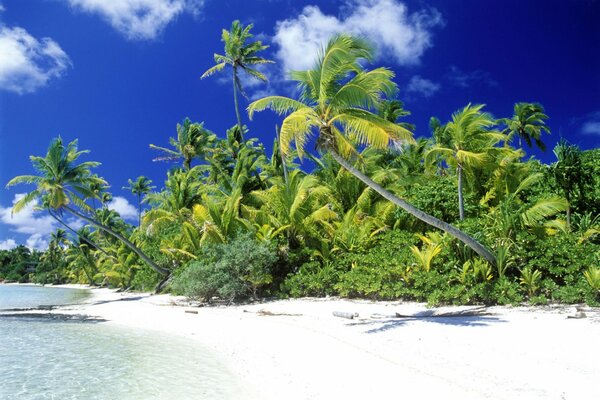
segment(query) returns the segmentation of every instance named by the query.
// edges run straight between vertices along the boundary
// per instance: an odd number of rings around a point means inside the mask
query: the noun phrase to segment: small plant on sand
[[[441,252],[442,248],[441,242],[442,240],[442,235],[436,232],[429,232],[426,236],[422,235],[417,235],[421,240],[424,244],[420,250],[417,246],[411,246],[411,251],[417,261],[417,265],[423,268],[426,272],[430,271],[433,258]]]
[[[600,293],[600,268],[594,267],[589,267],[583,274],[585,279],[594,292],[599,293]]]
[[[529,267],[521,269],[521,276],[519,282],[525,287],[530,298],[534,296],[537,292],[539,290],[541,278],[541,272],[537,270],[533,270]]]

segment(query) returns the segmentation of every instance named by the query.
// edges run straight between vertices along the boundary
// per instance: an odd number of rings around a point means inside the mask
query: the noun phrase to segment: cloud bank
[[[90,14],[98,14],[114,28],[130,40],[143,40],[154,39],[164,30],[166,26],[178,16],[185,12],[195,15],[199,13],[203,6],[203,0],[65,0],[74,8]]]
[[[415,75],[409,81],[406,89],[408,93],[418,94],[422,96],[427,98],[432,96],[440,89],[441,85],[430,80],[423,78],[419,75]]]
[[[51,79],[61,77],[71,65],[70,59],[57,42],[47,37],[39,40],[30,35],[25,29],[18,27],[11,28],[6,26],[0,26],[0,89],[21,94],[33,92],[49,83]]]
[[[399,65],[418,64],[423,53],[431,46],[431,30],[443,23],[440,13],[434,9],[422,10],[409,14],[406,5],[395,0],[347,0],[341,11],[341,16],[325,15],[318,6],[306,6],[298,17],[276,22],[274,41],[279,47],[277,54],[284,71],[308,69],[313,66],[317,52],[323,47],[331,36],[343,32],[364,36],[378,46],[378,56],[391,58]]]
[[[108,208],[117,212],[118,212],[123,219],[137,221],[138,216],[136,207],[131,204],[126,198],[119,196],[114,196],[113,198],[107,205]]]
[[[12,207],[4,207],[0,206],[0,222],[9,226],[11,231],[22,234],[29,235],[25,244],[32,249],[43,250],[46,248],[48,243],[46,237],[54,231],[56,222],[52,217],[34,209],[39,204],[35,201],[18,213],[12,214]],[[0,243],[0,245],[9,245],[16,244],[13,239],[7,239]],[[13,201],[13,205],[25,195],[23,194],[15,194]]]

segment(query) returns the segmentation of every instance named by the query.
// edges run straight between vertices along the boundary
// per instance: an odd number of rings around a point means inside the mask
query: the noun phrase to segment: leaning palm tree
[[[216,135],[204,128],[203,123],[193,123],[186,117],[182,124],[177,124],[177,138],[170,138],[169,142],[173,149],[171,149],[150,144],[150,148],[160,151],[163,154],[152,161],[172,161],[183,160],[183,166],[185,170],[190,170],[193,158],[205,158],[207,153],[216,141]]]
[[[511,119],[508,118],[500,119],[499,122],[507,126],[506,130],[508,134],[509,141],[515,136],[519,137],[519,146],[524,139],[528,146],[532,147],[532,140],[543,152],[547,148],[541,139],[543,131],[550,133],[550,128],[545,124],[545,120],[549,118],[544,112],[543,106],[538,103],[527,103],[522,102],[514,104],[514,113]]]
[[[466,244],[491,263],[495,262],[494,255],[476,240],[453,226],[425,213],[406,201],[397,197],[356,168],[347,158],[356,157],[355,143],[382,149],[388,148],[390,141],[395,140],[413,141],[412,134],[404,128],[385,119],[370,111],[377,108],[381,103],[383,95],[391,95],[397,90],[396,85],[392,82],[393,72],[385,68],[378,68],[368,71],[361,64],[362,59],[371,60],[373,53],[372,47],[362,39],[343,34],[335,37],[325,47],[313,69],[306,71],[291,71],[291,78],[297,82],[301,93],[299,101],[287,97],[271,96],[253,102],[248,108],[250,118],[256,112],[269,108],[280,114],[288,114],[282,124],[280,133],[281,149],[285,153],[290,151],[291,143],[294,142],[299,158],[305,154],[304,149],[313,131],[318,131],[316,142],[319,151],[328,153],[343,167],[379,194],[419,219],[452,235]]]
[[[235,111],[239,128],[240,134],[243,134],[243,129],[238,102],[238,91],[245,96],[245,94],[239,76],[239,69],[241,69],[250,76],[264,82],[268,81],[267,77],[262,73],[250,66],[271,63],[274,61],[258,57],[257,53],[268,48],[269,46],[263,45],[261,41],[246,43],[253,36],[250,32],[254,24],[250,24],[245,27],[238,20],[234,20],[229,31],[223,29],[221,39],[224,44],[225,55],[214,54],[214,60],[217,64],[210,68],[202,75],[202,79],[221,71],[229,64],[232,68],[232,75]]]
[[[12,212],[17,213],[30,204],[44,198],[49,208],[59,214],[66,211],[96,227],[119,240],[133,251],[158,273],[164,276],[168,276],[169,271],[159,266],[130,241],[118,232],[88,216],[87,212],[91,211],[91,207],[86,203],[85,199],[94,198],[98,195],[90,190],[90,185],[97,184],[107,184],[104,180],[91,174],[90,170],[101,163],[91,161],[76,163],[79,157],[89,151],[77,151],[77,140],[71,142],[65,146],[60,137],[52,141],[45,157],[31,156],[31,161],[38,174],[17,176],[7,183],[7,188],[19,184],[34,184],[38,186],[14,204]]]
[[[494,146],[506,137],[499,132],[489,131],[495,125],[495,121],[489,113],[481,112],[483,105],[472,106],[469,104],[463,109],[453,114],[450,122],[444,126],[436,128],[436,139],[440,141],[427,152],[427,159],[430,160],[438,156],[445,160],[447,164],[456,169],[458,184],[459,215],[461,220],[465,219],[463,189],[465,172],[472,168],[484,166],[490,159],[490,155],[494,150]]]
[[[144,196],[152,191],[155,187],[151,185],[153,181],[145,176],[140,176],[134,181],[130,179],[128,181],[129,186],[123,187],[123,189],[127,189],[131,191],[131,193],[137,196],[138,202],[138,226],[141,226],[141,214],[142,210],[141,208],[142,200]]]

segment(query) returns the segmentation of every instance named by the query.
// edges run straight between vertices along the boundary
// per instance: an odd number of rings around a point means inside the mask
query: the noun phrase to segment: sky
[[[29,155],[44,155],[51,139],[60,135],[66,141],[78,139],[80,148],[92,151],[84,159],[103,163],[96,171],[110,183],[114,199],[111,206],[135,224],[135,199],[124,188],[128,179],[146,174],[160,189],[171,165],[152,161],[156,154],[148,144],[167,145],[170,136],[175,136],[177,123],[188,117],[224,138],[225,130],[235,124],[231,81],[228,72],[201,80],[202,73],[214,64],[213,53],[222,53],[221,31],[237,18],[244,24],[253,24],[254,37],[270,46],[262,56],[276,62],[263,71],[271,79],[267,85],[243,78],[250,100],[272,94],[294,95],[294,85],[286,80],[288,70],[310,68],[318,49],[335,33],[348,32],[366,37],[373,42],[378,52],[372,67],[386,66],[395,72],[400,98],[412,114],[405,121],[416,124],[415,136],[429,136],[428,121],[432,115],[446,122],[453,112],[470,103],[486,103],[485,109],[497,117],[511,117],[514,102],[540,102],[546,109],[552,134],[543,138],[549,150],[528,149],[528,153],[548,163],[555,161],[551,150],[561,137],[586,150],[600,145],[600,0],[340,0],[252,0],[0,0],[0,189],[14,176],[33,173]],[[42,250],[57,224],[48,216],[31,208],[11,217],[12,203],[32,187],[22,186],[0,190],[0,250],[22,244]],[[267,111],[256,115],[252,122],[242,115],[250,130],[248,136],[258,138],[270,152],[276,124],[282,119]],[[242,98],[244,109],[250,101]]]

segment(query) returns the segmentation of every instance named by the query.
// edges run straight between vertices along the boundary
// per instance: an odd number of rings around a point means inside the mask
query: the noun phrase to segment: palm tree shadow
[[[93,302],[86,303],[84,304],[91,305],[99,305],[116,302],[128,301],[132,301],[141,300],[147,297],[148,296],[141,295],[139,296],[127,297],[115,299],[105,300],[101,300]]]
[[[506,322],[507,321],[496,316],[485,315],[483,316],[444,317],[418,317],[396,318],[391,318],[368,321],[364,321],[347,324],[350,326],[357,326],[362,325],[368,327],[373,326],[373,328],[367,330],[365,333],[372,334],[383,332],[401,327],[412,321],[421,321],[426,323],[430,323],[455,326],[470,327],[477,327],[488,326],[493,324]]]

